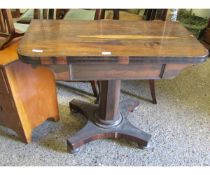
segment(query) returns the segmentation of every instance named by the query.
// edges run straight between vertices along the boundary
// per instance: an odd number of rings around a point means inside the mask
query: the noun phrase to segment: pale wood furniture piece
[[[0,125],[2,125],[12,129],[17,133],[23,142],[27,143],[31,142],[32,130],[36,127],[43,123],[46,119],[51,119],[55,121],[59,120],[58,106],[55,82],[53,74],[49,69],[43,67],[35,68],[18,60],[17,49],[18,44],[20,39],[11,41],[10,45],[5,49],[0,51]]]
[[[0,9],[0,50],[6,47],[8,43],[12,41],[14,38],[19,37],[24,35],[24,33],[18,33],[15,28],[14,26],[12,17],[11,12],[9,9]]]
[[[195,37],[191,34],[178,22],[148,21],[128,21],[108,20],[86,21],[50,21],[34,20],[31,25],[20,44],[18,50],[19,58],[24,62],[37,67],[37,68],[46,66],[53,70],[56,79],[63,80],[100,80],[100,94],[99,105],[81,101],[75,99],[70,102],[70,106],[71,110],[80,112],[87,117],[87,123],[80,131],[68,139],[67,143],[69,151],[76,152],[80,146],[93,140],[105,138],[124,138],[136,142],[140,146],[146,146],[150,139],[151,135],[142,131],[131,124],[127,119],[127,115],[138,106],[139,101],[129,100],[119,103],[120,99],[120,86],[121,80],[129,80],[134,79],[141,80],[174,78],[181,70],[190,65],[203,62],[207,59],[208,51],[199,43]]]

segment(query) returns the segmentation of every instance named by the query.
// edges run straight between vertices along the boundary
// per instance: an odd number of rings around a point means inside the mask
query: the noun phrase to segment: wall
[[[193,9],[193,11],[192,9],[193,13],[196,13],[194,14],[198,16],[210,18],[210,9]]]

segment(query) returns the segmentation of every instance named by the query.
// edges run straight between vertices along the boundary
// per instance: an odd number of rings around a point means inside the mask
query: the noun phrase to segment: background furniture
[[[46,119],[51,119],[55,121],[59,120],[58,106],[55,82],[53,74],[48,68],[36,68],[29,65],[25,64],[18,60],[17,49],[18,44],[19,40],[15,39],[10,43],[8,47],[0,51],[0,124],[9,128],[13,129],[19,136],[23,142],[28,143],[31,141],[32,130],[36,127],[43,123]]]
[[[200,41],[201,41],[201,42],[210,52],[210,18],[208,21],[208,24],[203,34],[203,36]]]
[[[97,10],[93,9],[89,10],[85,9],[69,9],[65,14],[63,19],[66,20],[98,20],[100,16],[98,15],[100,14],[100,10],[96,9]]]
[[[26,11],[26,14],[23,14],[17,22],[20,23],[28,24],[30,23],[32,19],[54,19],[73,20],[97,20],[99,17],[99,10],[93,10],[75,9],[34,9],[30,9]],[[98,100],[98,95],[99,91],[97,86],[97,82],[95,81],[89,81],[94,95],[96,98],[96,103]],[[60,84],[62,83],[58,82],[56,83]]]
[[[70,10],[65,10],[64,13],[65,14],[63,18],[63,20],[68,20],[72,21],[79,20],[84,20],[82,21],[87,20],[99,20],[101,12],[99,9],[94,10],[92,9],[93,10],[81,9],[68,9]],[[97,81],[88,81],[90,82],[93,93],[96,98],[96,101],[94,102],[98,103],[99,97],[99,87]]]
[[[124,14],[118,9],[113,9],[113,19],[116,20],[143,20],[141,19],[148,20],[164,20],[165,22],[167,15],[167,9],[147,9],[145,10],[142,18],[138,15],[134,14],[127,15],[129,14],[128,12],[124,12]],[[156,96],[155,91],[155,81],[153,80],[149,80],[149,86],[153,104],[157,104]],[[105,9],[102,9],[100,18],[103,19],[105,18]],[[109,14],[107,15],[108,19],[110,19],[110,15]]]
[[[163,20],[165,21],[167,17],[167,14],[168,10],[166,9],[145,9],[144,16],[143,15],[144,20]]]
[[[144,11],[141,9],[101,9],[101,11],[100,18],[103,19],[119,19],[120,16],[120,20],[142,20],[143,18],[143,13],[142,15],[140,14]]]
[[[167,11],[169,10],[165,9],[146,9],[144,13],[144,19],[148,21],[149,20],[161,20],[165,21],[167,17]],[[149,85],[152,98],[152,100],[153,104],[157,104],[156,96],[155,91],[155,81],[153,80],[149,80]]]
[[[13,39],[17,37],[23,36],[24,33],[19,33],[17,32],[13,23],[12,14],[11,16],[11,11],[8,9],[0,9],[0,50],[6,47],[7,44]]]
[[[119,103],[120,99],[120,86],[121,80],[131,80],[165,79],[174,78],[181,70],[190,65],[204,62],[207,58],[208,52],[180,23],[176,22],[151,21],[147,22],[143,21],[125,21],[109,20],[87,21],[55,21],[49,20],[47,21],[37,20],[32,22],[30,29],[27,32],[19,46],[18,51],[19,57],[23,62],[41,67],[46,66],[50,68],[58,79],[65,80],[100,80],[100,92],[99,105],[89,103],[74,99],[70,103],[71,110],[80,112],[87,117],[88,121],[84,127],[67,141],[69,151],[77,151],[80,146],[93,140],[104,138],[125,138],[135,142],[140,146],[146,146],[150,139],[151,135],[135,127],[126,119],[129,112],[134,110],[138,105],[138,101],[129,100]],[[39,48],[39,50],[33,51],[33,48]],[[68,71],[68,74],[62,74]]]
[[[36,19],[63,19],[63,18],[65,14],[68,10],[66,9],[27,9],[16,21],[17,23],[26,24],[30,24],[31,20]]]

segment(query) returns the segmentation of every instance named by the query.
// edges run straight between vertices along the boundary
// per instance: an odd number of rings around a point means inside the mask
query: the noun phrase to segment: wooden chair
[[[12,41],[14,38],[19,37],[24,35],[24,33],[18,33],[15,28],[13,23],[13,19],[11,13],[12,12],[8,9],[0,9],[0,39],[1,37],[0,42],[0,50],[1,50],[6,47],[8,43]]]
[[[144,13],[143,18],[145,20],[166,20],[167,14],[167,9],[146,9]],[[157,104],[156,96],[155,91],[155,81],[153,80],[149,80],[149,86],[152,99],[152,103],[155,104]],[[120,10],[118,9],[113,9],[113,19],[116,20],[120,20]],[[105,15],[105,9],[103,9],[102,11],[101,9],[100,19],[104,19]]]
[[[68,9],[55,9],[57,10],[53,9],[29,9],[25,11],[19,18],[19,19],[16,20],[17,23],[26,24],[30,24],[31,20],[36,19],[63,19],[64,16],[67,10]]]
[[[144,20],[163,20],[165,21],[166,19],[168,10],[166,9],[146,9],[144,13]]]
[[[101,9],[100,14],[100,19],[109,19],[118,20],[120,17],[120,20],[142,20],[142,16],[135,14],[137,13],[135,10],[136,13],[131,13],[125,10],[121,9],[122,10],[116,9]]]
[[[21,15],[20,9],[11,9],[11,13],[13,18],[19,18]]]
[[[167,14],[168,10],[166,9],[146,9],[144,13],[144,19],[147,20],[161,20],[165,21],[167,17]],[[153,80],[149,80],[149,84],[152,98],[153,102],[153,104],[157,104],[157,102],[155,92],[155,81]]]
[[[57,11],[59,10],[51,9],[34,9],[34,14],[33,19],[63,19],[61,15],[60,16],[61,10]]]
[[[63,20],[99,20],[101,15],[101,11],[98,9],[94,10],[78,9],[69,9],[68,11],[66,10],[63,11],[65,14],[63,18]],[[99,89],[98,82],[96,81],[90,81],[90,82],[94,96],[96,97],[96,102],[98,102],[99,96]]]

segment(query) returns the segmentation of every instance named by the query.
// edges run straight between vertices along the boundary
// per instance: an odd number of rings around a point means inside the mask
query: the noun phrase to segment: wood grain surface
[[[18,53],[21,59],[26,62],[29,61],[41,64],[64,64],[74,62],[92,61],[97,62],[106,62],[114,61],[121,64],[119,60],[123,57],[128,59],[127,63],[134,61],[136,62],[149,60],[167,62],[173,60],[177,63],[177,59],[190,63],[195,62],[203,62],[208,53],[208,51],[199,43],[195,37],[182,26],[179,22],[149,21],[124,21],[108,20],[86,21],[39,20],[33,20],[28,30],[20,44],[18,49]]]
[[[20,38],[16,39],[14,39],[9,45],[9,46],[2,50],[0,50],[0,64],[1,66],[6,65],[17,60],[18,60],[18,55],[16,50],[20,40]]]
[[[57,97],[55,80],[53,74],[49,69],[45,67],[35,68],[33,66],[24,63],[18,60],[17,49],[19,39],[11,41],[8,47],[0,51],[0,125],[2,125],[12,129],[20,136],[21,140],[27,143],[31,142],[32,130],[42,124],[46,119],[51,119],[57,121],[59,118]]]

